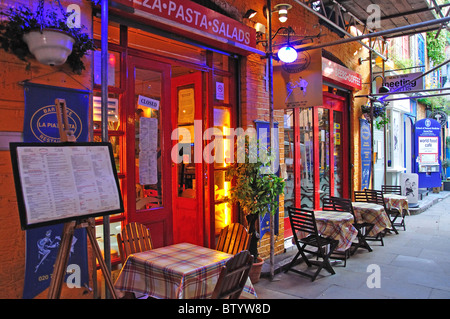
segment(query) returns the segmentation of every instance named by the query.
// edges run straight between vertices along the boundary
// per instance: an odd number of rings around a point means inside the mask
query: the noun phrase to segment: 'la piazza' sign
[[[163,19],[187,27],[192,28],[192,30],[204,32],[228,40],[232,44],[237,43],[254,48],[256,47],[256,30],[237,21],[191,1],[185,0],[113,0],[113,1],[133,8],[135,14],[151,19],[157,17],[159,22],[164,22]]]

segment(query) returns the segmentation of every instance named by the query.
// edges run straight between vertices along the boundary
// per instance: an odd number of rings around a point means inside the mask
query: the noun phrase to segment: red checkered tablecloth
[[[368,236],[375,236],[386,228],[390,229],[392,227],[389,219],[385,211],[383,206],[377,204],[364,202],[352,202],[353,208],[357,222],[366,222],[374,224],[374,226]]]
[[[383,194],[384,198],[386,204],[389,209],[395,208],[399,210],[402,213],[405,209],[409,216],[410,215],[408,203],[408,200],[406,196],[404,196],[393,194]]]
[[[354,219],[351,213],[335,211],[315,211],[314,214],[318,231],[322,236],[331,238],[339,241],[336,251],[344,251],[351,247],[352,241],[356,239],[357,235],[357,230],[352,224]],[[303,234],[300,232],[298,232],[298,237],[301,238],[305,237],[309,234]]]
[[[117,290],[146,294],[154,298],[179,299],[210,298],[217,282],[221,269],[232,255],[215,250],[187,243],[177,244],[130,255],[122,269],[115,284]],[[256,293],[249,278],[242,294],[243,297],[252,298],[256,298]]]

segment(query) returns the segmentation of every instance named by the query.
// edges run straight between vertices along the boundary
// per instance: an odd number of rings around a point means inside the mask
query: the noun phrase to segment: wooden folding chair
[[[368,202],[366,192],[363,190],[361,191],[354,191],[354,201],[357,202]]]
[[[327,197],[323,197],[322,200],[322,209],[325,211],[333,211],[346,212],[351,213],[350,209],[351,209],[343,199],[336,197],[331,196]],[[341,260],[345,261],[344,262],[344,267],[346,267],[346,260],[351,257],[350,256],[350,250],[348,249],[344,251],[335,251],[331,256],[330,254],[330,259]]]
[[[286,273],[289,270],[311,278],[311,281],[314,281],[319,273],[324,268],[333,275],[335,273],[329,261],[330,256],[334,251],[338,245],[338,241],[333,239],[324,237],[319,235],[313,211],[308,209],[300,208],[288,207],[288,212],[291,225],[293,232],[295,243],[298,249],[298,252],[285,270]],[[297,264],[297,260],[300,255],[309,268],[313,265],[318,266],[318,268],[314,274],[303,272],[293,268]],[[305,252],[322,259],[323,261],[308,259]],[[307,237],[299,238],[299,234],[307,234]],[[317,250],[306,249],[307,246],[315,247]]]
[[[402,193],[401,186],[397,185],[382,185],[382,192],[385,194],[389,193],[392,194],[400,195],[401,197]]]
[[[406,230],[405,219],[405,213],[402,211],[400,211],[396,208],[391,208],[389,212],[389,216],[391,220],[391,224],[395,226],[403,227],[404,230]],[[383,194],[393,194],[402,196],[402,190],[400,185],[382,185],[382,190]],[[395,223],[395,222],[398,218],[402,219],[400,223]],[[398,214],[395,212],[399,212]]]
[[[238,299],[244,287],[249,276],[249,273],[253,263],[253,257],[247,249],[238,253],[227,261],[226,265],[222,269],[211,298],[214,299],[222,299],[226,298],[233,299]]]
[[[357,237],[358,241],[357,243],[352,243],[352,249],[354,250],[347,252],[352,255],[353,255],[358,248],[362,248],[366,249],[371,253],[372,249],[366,240],[367,234],[371,231],[374,226],[374,224],[366,222],[358,222],[355,215],[351,199],[348,199],[330,196],[330,197],[325,199],[324,204],[324,210],[330,210],[343,211],[351,213],[354,218],[353,226],[357,229],[358,233]]]
[[[391,223],[392,229],[397,235],[399,233],[398,232],[392,220],[396,220],[400,214],[400,213],[397,209],[391,210],[387,208],[384,198],[383,192],[380,190],[371,190],[367,189],[365,190],[368,202],[373,203],[380,205],[384,207],[385,211],[390,219]]]
[[[122,229],[121,233],[117,234],[117,238],[122,265],[125,263],[129,255],[135,253],[151,250],[153,246],[150,234],[147,228],[142,224],[135,222],[133,222],[128,224]]]
[[[228,225],[222,229],[216,246],[216,250],[231,254],[235,254],[239,252],[244,250],[248,250],[250,242],[250,235],[247,230],[242,224],[237,223],[233,223]]]

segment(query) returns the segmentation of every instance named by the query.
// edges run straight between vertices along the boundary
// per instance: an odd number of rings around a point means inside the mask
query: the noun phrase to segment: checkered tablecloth
[[[410,215],[408,203],[408,200],[406,196],[404,196],[393,194],[383,194],[384,198],[386,204],[389,209],[395,208],[399,210],[401,212],[405,209],[409,216]]]
[[[187,243],[177,244],[130,255],[122,269],[115,284],[115,288],[119,290],[148,295],[155,298],[166,299],[181,299],[210,298],[217,282],[221,269],[232,255],[211,249]],[[256,298],[256,293],[249,278],[242,294],[243,297],[252,298]]]
[[[385,211],[383,206],[377,204],[364,202],[352,202],[353,208],[357,222],[361,223],[366,222],[374,224],[374,226],[368,236],[375,236],[386,228],[390,229],[392,227],[389,219]]]
[[[317,227],[318,231],[322,236],[331,238],[339,241],[338,245],[336,250],[340,251],[344,251],[351,247],[352,242],[357,236],[357,232],[356,228],[352,224],[354,219],[351,213],[342,212],[336,211],[315,211],[314,213]],[[298,238],[303,238],[307,236],[307,232],[303,234],[300,232],[297,233]]]

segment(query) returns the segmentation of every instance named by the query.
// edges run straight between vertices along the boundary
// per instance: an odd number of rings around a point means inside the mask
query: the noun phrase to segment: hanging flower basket
[[[373,114],[373,119],[376,120],[375,124],[378,129],[382,129],[383,125],[389,123],[389,119],[386,112],[386,108],[385,105],[379,102],[374,102],[372,103],[373,107],[373,113],[371,111],[371,107],[370,103],[361,106],[361,110],[364,117],[367,121],[371,122],[372,118],[371,115]]]
[[[64,64],[71,53],[75,41],[74,37],[67,33],[66,32],[54,29],[45,29],[41,31],[39,30],[29,32],[24,34],[23,39],[27,43],[29,50],[40,63],[52,66],[58,66]]]
[[[12,7],[0,12],[0,16],[7,18],[0,22],[0,48],[15,55],[21,60],[26,61],[33,56],[40,62],[48,65],[60,65],[66,63],[71,67],[74,73],[80,74],[85,68],[83,58],[88,52],[96,49],[94,42],[87,33],[82,32],[84,26],[77,27],[69,26],[68,21],[70,14],[63,11],[59,0],[57,6],[44,9],[44,0],[39,0],[38,10],[34,10],[24,6]],[[36,37],[40,42],[36,42]]]

